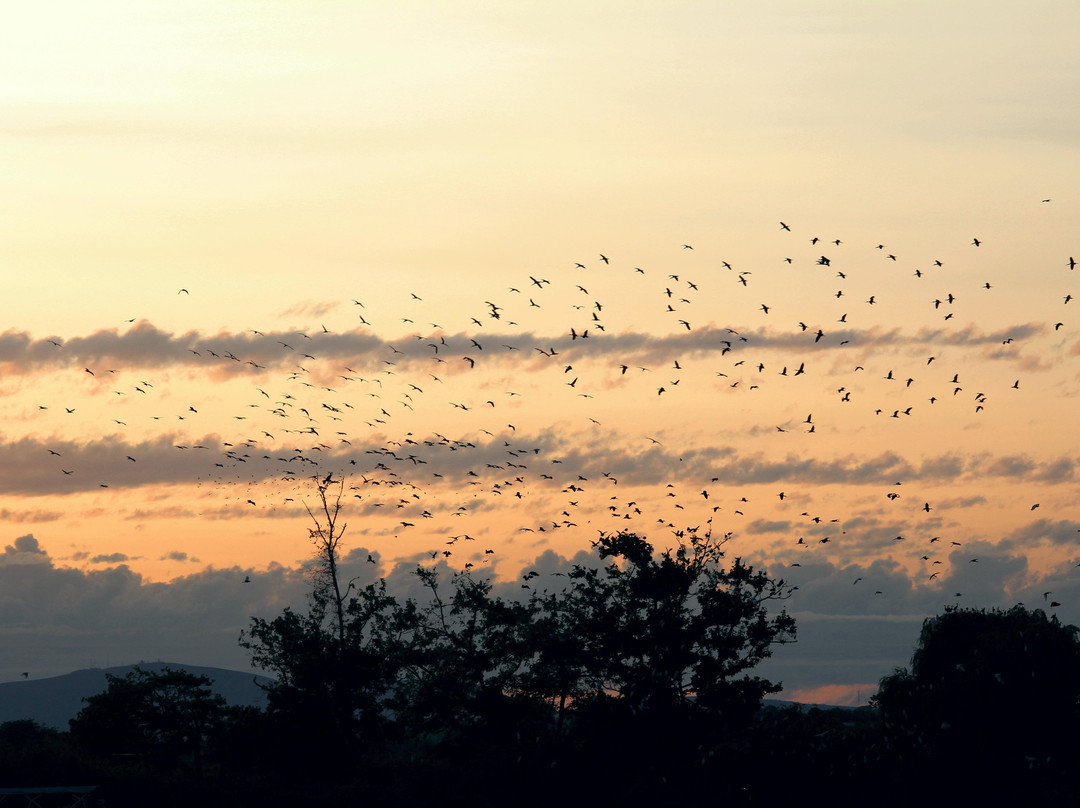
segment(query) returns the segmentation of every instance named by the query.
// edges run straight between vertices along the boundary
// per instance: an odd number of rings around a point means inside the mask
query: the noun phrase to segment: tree
[[[1080,630],[1042,612],[1017,605],[1007,610],[953,609],[925,621],[909,669],[898,669],[882,679],[872,703],[880,710],[899,753],[949,763],[978,761],[982,769],[1001,777],[1053,765],[1077,752],[1076,734],[1080,693]]]
[[[0,723],[0,787],[21,787],[30,784],[41,787],[83,782],[92,782],[84,760],[78,755],[68,735],[50,727],[43,726],[31,719],[17,719]]]
[[[268,689],[268,703],[283,735],[291,738],[322,737],[324,745],[299,744],[292,752],[297,765],[318,765],[348,757],[361,736],[374,734],[385,725],[386,698],[401,668],[402,638],[411,634],[409,612],[387,593],[385,580],[359,587],[355,580],[341,581],[340,547],[347,526],[340,521],[344,480],[314,477],[318,504],[306,509],[314,524],[308,531],[315,548],[307,613],[286,609],[274,619],[253,617],[249,628],[241,633],[239,644],[250,652],[254,667],[274,673],[276,680]]]
[[[197,775],[202,774],[204,749],[208,740],[218,732],[229,714],[224,699],[210,690],[212,682],[208,677],[168,668],[158,671],[149,671],[136,667],[123,677],[106,673],[107,687],[104,692],[84,699],[86,705],[70,723],[71,733],[76,743],[90,752],[134,761],[154,770],[169,771],[185,768]]]
[[[550,623],[560,629],[540,645],[534,671],[556,685],[561,704],[571,695],[578,703],[617,698],[637,712],[667,713],[687,708],[742,722],[757,708],[764,694],[779,691],[781,686],[747,673],[771,653],[772,645],[795,639],[795,622],[784,610],[770,616],[767,604],[788,599],[792,588],[744,564],[740,558],[725,566],[723,541],[691,531],[686,542],[657,554],[646,540],[628,532],[601,536],[596,545],[600,560],[611,559],[603,569],[577,564],[569,574],[568,588],[542,602]]]
[[[331,611],[339,641],[344,642],[346,629],[345,624],[345,607],[354,583],[350,581],[343,592],[339,576],[339,546],[347,525],[338,523],[342,504],[341,499],[344,488],[344,479],[335,482],[329,474],[323,479],[314,478],[319,502],[315,509],[322,514],[322,521],[305,502],[305,507],[314,524],[309,533],[316,548],[316,563],[312,570],[313,589],[312,597],[324,616],[328,607]],[[337,484],[336,493],[332,493],[331,485]]]
[[[511,710],[514,696],[520,692],[519,679],[533,656],[533,628],[537,613],[534,602],[509,601],[492,594],[493,582],[465,571],[453,574],[446,593],[437,570],[418,567],[415,573],[430,595],[426,605],[408,601],[402,606],[397,625],[410,630],[401,633],[401,669],[395,696],[395,709],[418,730],[446,734],[503,719]]]
[[[310,754],[310,761],[295,759],[296,765],[323,765],[329,760],[344,760],[364,737],[376,735],[384,728],[388,695],[395,684],[402,662],[403,638],[412,631],[407,610],[386,592],[385,580],[362,587],[350,586],[350,596],[342,606],[341,622],[326,619],[325,601],[313,596],[309,613],[304,614],[288,608],[271,620],[253,617],[249,628],[241,634],[240,644],[251,652],[253,666],[274,673],[276,681],[268,687],[268,706],[284,736],[299,741],[293,756]],[[314,746],[304,739],[318,735],[323,742]]]
[[[332,749],[346,756],[361,736],[390,732],[426,745],[463,737],[518,737],[527,723],[534,738],[562,736],[566,715],[574,714],[578,727],[589,723],[584,712],[614,709],[624,716],[666,719],[679,713],[708,716],[713,725],[744,726],[765,695],[781,686],[749,674],[775,644],[794,639],[795,622],[783,609],[771,614],[768,607],[789,597],[792,588],[737,560],[725,562],[722,540],[690,530],[676,549],[655,553],[648,541],[629,533],[602,536],[596,544],[602,567],[578,564],[567,574],[565,587],[550,591],[531,590],[525,599],[498,596],[495,582],[466,570],[447,577],[436,567],[414,570],[427,595],[425,603],[388,594],[385,580],[363,587],[339,582],[340,500],[328,495],[329,477],[318,482],[322,516],[316,519],[317,573],[307,614],[287,609],[275,619],[254,618],[240,639],[257,667],[276,673],[277,681],[270,689],[270,707],[293,737],[321,737],[311,763],[325,763]]]

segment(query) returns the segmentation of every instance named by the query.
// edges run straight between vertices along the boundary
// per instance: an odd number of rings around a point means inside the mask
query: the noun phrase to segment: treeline
[[[0,725],[0,786],[96,784],[105,805],[307,805],[368,803],[388,806],[425,804],[474,806],[584,804],[667,805],[706,798],[719,804],[750,806],[797,799],[809,804],[872,802],[887,806],[1077,804],[1080,767],[1080,647],[1077,631],[1040,611],[1017,606],[1006,611],[952,610],[926,621],[910,666],[884,677],[870,707],[852,710],[761,707],[727,713],[691,697],[642,703],[614,692],[586,694],[560,708],[550,697],[510,691],[474,699],[458,693],[453,710],[396,713],[389,703],[377,720],[360,712],[346,720],[326,680],[279,682],[271,689],[268,709],[230,707],[211,692],[209,679],[181,671],[135,671],[124,677],[110,677],[108,690],[92,698],[64,734],[23,720]],[[318,648],[327,654],[334,641]]]
[[[1003,613],[956,609],[926,622],[910,668],[885,676],[871,707],[854,710],[761,709],[762,698],[781,686],[753,674],[776,644],[795,640],[795,623],[783,608],[792,588],[725,554],[725,540],[688,530],[676,548],[659,552],[633,533],[600,537],[594,563],[572,566],[561,586],[537,590],[529,573],[518,598],[499,597],[491,581],[468,570],[443,578],[432,568],[417,567],[423,598],[398,598],[381,581],[362,587],[341,579],[337,553],[344,527],[338,524],[340,505],[324,481],[313,536],[317,557],[309,608],[254,620],[240,638],[256,666],[275,675],[265,710],[230,707],[211,692],[208,679],[180,671],[145,672],[109,678],[107,691],[91,698],[65,734],[20,721],[0,726],[0,786],[96,784],[106,805],[435,805],[670,804],[702,798],[737,806],[794,798],[886,804],[959,801],[1068,804],[1076,801],[1080,651],[1076,628],[1020,606]]]
[[[599,537],[594,562],[569,568],[560,587],[537,589],[532,572],[524,577],[519,598],[499,597],[491,580],[467,569],[444,578],[434,567],[414,570],[424,596],[404,599],[388,593],[384,580],[361,587],[339,578],[337,504],[324,496],[322,516],[311,533],[317,550],[309,607],[253,620],[240,639],[257,667],[274,675],[265,710],[231,708],[211,692],[208,680],[181,671],[145,672],[109,678],[106,692],[90,698],[65,735],[21,726],[39,742],[59,744],[58,771],[41,777],[55,782],[60,771],[103,785],[113,802],[147,800],[146,790],[162,786],[164,802],[317,805],[360,790],[386,804],[414,804],[425,798],[444,804],[504,804],[513,792],[517,803],[540,804],[564,789],[636,799],[690,787],[703,770],[732,771],[732,780],[714,787],[738,800],[751,784],[732,767],[764,695],[781,689],[752,671],[776,644],[794,640],[795,622],[783,608],[792,588],[725,554],[724,540],[689,530],[676,548],[658,552],[643,538],[624,533]],[[29,768],[4,766],[0,785],[26,784]]]
[[[495,596],[491,580],[465,570],[445,580],[432,568],[415,569],[426,597],[399,599],[389,594],[383,581],[357,588],[338,580],[335,549],[340,535],[332,508],[312,533],[319,555],[310,606],[304,613],[287,610],[272,620],[255,619],[241,639],[257,667],[275,674],[265,718],[276,744],[261,760],[276,759],[273,771],[335,772],[377,791],[392,783],[384,799],[406,802],[425,797],[463,804],[504,804],[506,794],[519,790],[518,802],[539,802],[554,774],[562,788],[639,796],[685,783],[719,748],[735,748],[765,695],[780,687],[752,673],[777,643],[794,640],[795,622],[782,608],[791,588],[736,560],[726,561],[722,541],[691,532],[676,549],[657,553],[647,541],[633,534],[602,536],[596,543],[596,564],[571,567],[562,587],[538,591],[530,573],[523,578],[520,598]],[[624,761],[615,781],[606,759]],[[489,794],[469,784],[489,783]]]

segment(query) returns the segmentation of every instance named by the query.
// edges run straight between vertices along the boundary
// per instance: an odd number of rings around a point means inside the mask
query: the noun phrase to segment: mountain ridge
[[[106,674],[123,677],[137,667],[147,671],[158,672],[165,669],[182,670],[198,676],[204,675],[212,680],[211,690],[220,695],[231,705],[265,707],[266,694],[262,687],[274,681],[269,677],[250,672],[178,663],[156,661],[104,668],[90,668],[48,678],[0,683],[0,723],[27,719],[35,721],[43,726],[66,731],[70,722],[84,706],[84,699],[105,691],[107,687]]]
[[[19,720],[32,720],[43,726],[66,731],[70,721],[83,708],[85,699],[105,691],[107,684],[106,674],[123,677],[138,667],[147,671],[159,672],[167,668],[205,676],[212,681],[211,690],[222,696],[229,705],[266,707],[266,693],[263,688],[274,680],[264,675],[221,668],[170,662],[155,661],[103,668],[87,668],[48,678],[0,683],[0,723]],[[804,711],[815,708],[828,710],[855,708],[812,704],[776,699],[763,699],[762,707],[781,709],[795,706]]]

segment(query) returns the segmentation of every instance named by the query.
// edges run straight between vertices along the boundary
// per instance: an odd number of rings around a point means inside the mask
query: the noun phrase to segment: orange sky
[[[1074,413],[1080,333],[1074,309],[1078,170],[1075,48],[1076,8],[1048,2],[1017,20],[1008,4],[586,4],[190,3],[179,6],[55,3],[24,8],[0,40],[3,169],[8,187],[0,227],[7,292],[2,299],[0,504],[10,567],[29,560],[87,586],[120,574],[140,597],[177,598],[195,579],[226,587],[250,572],[274,581],[228,619],[277,608],[305,556],[312,474],[345,474],[350,549],[377,557],[384,574],[451,547],[446,564],[490,564],[506,580],[528,565],[571,558],[602,530],[634,528],[662,545],[690,526],[732,534],[731,550],[800,585],[790,606],[805,626],[798,650],[781,649],[772,663],[792,692],[862,693],[909,654],[921,618],[952,602],[1003,606],[1053,590],[1063,619],[1080,620],[1073,565],[1079,560]],[[109,642],[61,615],[39,626],[15,603],[1,628],[13,636],[86,635],[69,657],[38,647],[12,666],[58,672],[99,658]],[[880,653],[859,650],[873,631],[893,639]],[[157,653],[131,643],[115,654]],[[821,673],[817,658],[846,660]]]

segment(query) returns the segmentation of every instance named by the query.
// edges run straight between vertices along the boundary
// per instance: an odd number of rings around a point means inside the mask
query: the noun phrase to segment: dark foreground
[[[526,716],[508,714],[502,726],[474,727],[448,737],[406,742],[388,737],[346,749],[310,726],[283,737],[270,715],[243,711],[220,737],[208,739],[197,759],[190,753],[171,758],[167,750],[145,750],[145,754],[110,755],[85,749],[73,736],[21,721],[0,725],[0,786],[97,785],[89,803],[110,806],[307,806],[362,803],[383,806],[436,806],[667,805],[706,799],[717,805],[772,805],[824,795],[837,805],[872,799],[875,805],[1020,804],[1074,805],[1079,797],[1076,740],[1061,738],[1058,753],[1037,759],[1023,753],[1023,743],[991,750],[979,743],[968,749],[946,737],[920,738],[904,727],[889,727],[875,708],[852,710],[766,707],[735,737],[676,719],[653,720],[612,713],[579,720],[558,739],[538,733],[539,725]],[[40,805],[71,804],[45,798]]]

